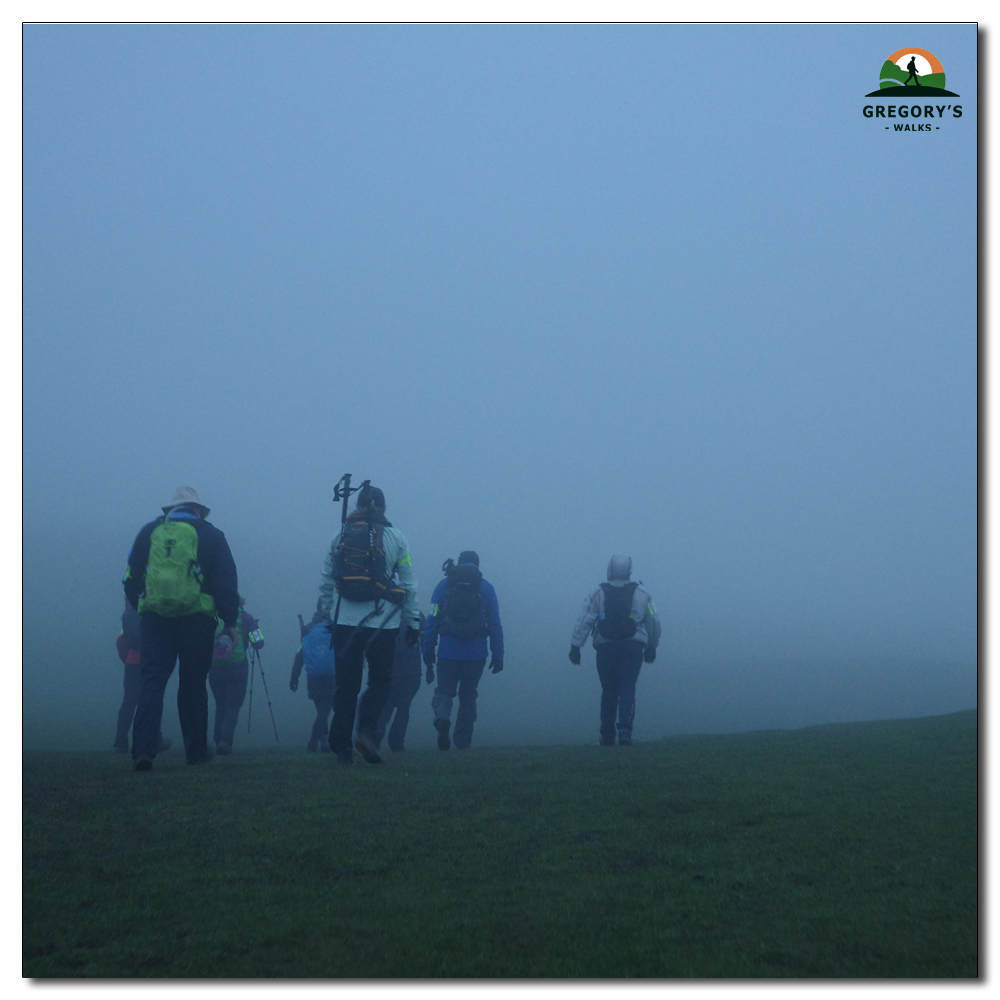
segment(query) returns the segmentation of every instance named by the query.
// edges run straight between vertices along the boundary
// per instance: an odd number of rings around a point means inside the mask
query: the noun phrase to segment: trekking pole
[[[257,668],[260,672],[267,702],[272,721],[276,742],[280,742],[277,731],[273,714],[273,710],[267,687],[265,678],[260,659],[259,650],[253,649],[253,652]]]
[[[251,655],[248,659],[250,670],[250,686],[249,695],[248,718],[248,734],[250,733],[250,729],[252,714],[253,678],[254,670],[254,663],[253,658]],[[254,651],[251,646],[251,652],[256,652]]]
[[[351,487],[351,474],[347,473],[342,476],[335,486],[333,498],[334,502],[342,501],[341,519],[342,533],[346,524],[348,502],[351,495],[363,489],[370,484],[370,480],[364,480],[359,487]],[[341,602],[341,596],[338,591],[338,597],[331,628],[331,648],[333,648],[333,629],[337,624]]]

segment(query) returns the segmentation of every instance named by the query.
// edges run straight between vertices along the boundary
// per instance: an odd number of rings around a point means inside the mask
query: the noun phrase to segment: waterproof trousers
[[[438,682],[432,701],[435,723],[443,719],[449,719],[454,699],[457,693],[459,705],[452,737],[456,749],[470,748],[473,730],[477,715],[477,690],[486,662],[485,658],[478,660],[459,660],[437,659]]]
[[[141,664],[124,664],[123,700],[118,713],[116,737],[114,743],[115,748],[121,750],[127,750],[129,746],[129,735],[132,727],[142,683]]]
[[[332,674],[307,676],[307,692],[309,699],[313,701],[316,712],[316,718],[313,724],[309,744],[315,750],[321,742],[327,741],[329,716],[333,708],[333,704],[336,687],[336,677]]]
[[[393,677],[389,695],[378,721],[375,733],[376,745],[380,745],[390,719],[395,715],[388,733],[388,743],[390,750],[398,752],[403,750],[406,731],[408,725],[411,702],[420,689],[422,678],[420,672],[403,676]]]
[[[141,617],[140,646],[142,681],[135,717],[133,744],[133,757],[156,755],[162,717],[164,692],[175,665],[179,660],[178,711],[187,760],[192,763],[202,760],[207,754],[208,699],[206,681],[211,664],[215,633],[215,618],[205,614],[195,614],[174,618],[164,618],[152,612],[144,612]]]
[[[132,728],[142,684],[142,669],[140,664],[124,664],[123,700],[118,715],[116,735],[114,746],[119,751],[127,751],[129,747],[129,735]],[[157,748],[162,748],[164,742],[161,732],[157,738]]]
[[[240,710],[245,700],[248,681],[248,663],[245,659],[236,663],[214,660],[209,671],[208,678],[215,702],[214,741],[216,745],[225,744],[232,747]]]
[[[352,729],[356,713],[358,718],[358,730],[368,733],[373,739],[379,716],[390,692],[393,657],[398,629],[372,629],[339,624],[333,628],[332,638],[335,653],[336,687],[333,702],[333,717],[330,727],[329,744],[333,753],[353,756],[352,743]],[[359,705],[358,696],[361,688],[365,658],[368,663],[368,683]]]
[[[624,640],[603,643],[596,647],[597,668],[602,687],[600,715],[600,731],[601,743],[613,745],[615,741],[615,716],[617,711],[618,718],[617,731],[619,740],[623,739],[630,740],[635,710],[635,687],[643,659],[644,643],[633,640]]]

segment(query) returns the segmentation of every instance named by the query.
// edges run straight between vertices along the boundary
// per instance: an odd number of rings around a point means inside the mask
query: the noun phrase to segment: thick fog
[[[663,620],[663,645],[638,682],[635,739],[943,713],[976,705],[977,601],[976,26],[214,26],[29,26],[24,30],[24,738],[27,748],[111,749],[123,675],[116,653],[126,556],[137,532],[183,484],[196,487],[233,549],[242,593],[266,634],[263,665],[282,744],[304,745],[314,711],[304,692],[287,689],[301,614],[312,613],[325,551],[340,521],[332,486],[346,471],[385,490],[388,517],[409,539],[425,611],[445,558],[474,548],[499,597],[507,647],[504,673],[481,681],[476,744],[596,742],[600,690],[591,646],[578,667],[567,661],[573,623],[614,552],[629,553]],[[964,115],[927,134],[898,134],[861,115],[886,55],[911,43],[939,57]],[[244,705],[237,745],[274,745],[258,674],[249,738]],[[430,689],[414,700],[408,746],[432,746]],[[164,733],[178,738],[174,674],[164,710]]]

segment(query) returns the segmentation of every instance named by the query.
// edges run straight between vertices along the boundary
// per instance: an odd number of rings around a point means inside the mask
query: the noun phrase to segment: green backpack
[[[168,619],[195,613],[215,614],[214,597],[201,591],[203,575],[198,562],[198,532],[189,522],[165,519],[153,530],[150,539],[150,548],[145,576],[145,593],[139,598],[138,612],[151,611]]]

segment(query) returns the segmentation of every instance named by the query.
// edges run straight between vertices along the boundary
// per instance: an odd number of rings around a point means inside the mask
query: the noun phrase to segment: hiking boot
[[[153,760],[151,756],[144,754],[138,756],[135,760],[133,767],[133,771],[140,772],[148,771],[152,770],[153,764]]]
[[[212,761],[215,755],[210,750],[206,749],[205,753],[201,756],[193,759],[188,759],[186,763],[192,765],[206,764]]]
[[[117,754],[127,754],[129,749],[127,745],[114,745],[113,748],[113,752]]]
[[[318,752],[318,741],[309,741],[306,746],[307,752],[314,753]]]
[[[379,752],[375,743],[371,736],[367,733],[359,730],[355,735],[354,740],[354,746],[361,754],[366,761],[372,764],[382,763],[383,759]]]
[[[618,746],[629,746],[632,742],[632,735],[631,730],[623,729],[619,729],[618,734]]]
[[[437,745],[440,750],[446,751],[450,749],[451,743],[449,736],[450,726],[450,720],[446,719],[436,719],[433,724],[438,733],[437,741]]]
[[[166,752],[171,748],[172,744],[172,740],[169,738],[161,736],[158,751],[160,753]]]
[[[331,748],[328,742],[323,742],[320,746],[320,752],[327,753],[332,752]]]
[[[601,737],[599,741],[599,746],[614,746],[615,742],[614,738],[609,738]]]
[[[216,752],[220,755],[228,755],[232,753],[232,747],[230,743],[224,742],[217,743]]]
[[[343,751],[336,754],[335,759],[336,764],[344,766],[348,766],[353,765],[353,756],[351,752],[347,751]]]

